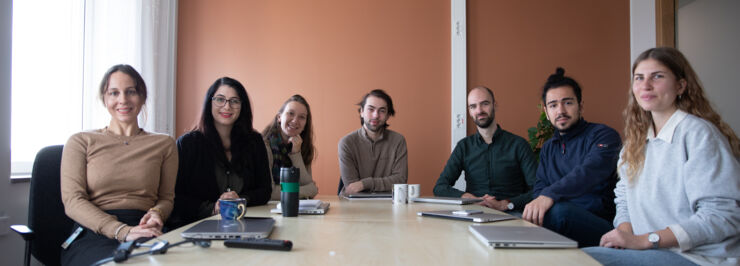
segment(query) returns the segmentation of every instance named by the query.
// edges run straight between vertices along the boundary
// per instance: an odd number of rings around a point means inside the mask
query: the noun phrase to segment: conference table
[[[174,247],[168,250],[166,254],[134,257],[122,263],[128,265],[237,265],[251,264],[272,265],[482,265],[486,264],[509,265],[600,265],[580,249],[495,249],[484,245],[469,232],[468,227],[472,222],[419,216],[420,211],[476,209],[488,212],[498,212],[478,205],[456,205],[421,203],[392,204],[390,200],[348,200],[335,196],[320,196],[316,198],[330,203],[329,211],[324,215],[300,215],[296,217],[283,217],[279,214],[271,214],[269,210],[276,207],[277,202],[272,201],[266,205],[247,208],[246,216],[275,218],[275,226],[269,238],[293,241],[292,251],[276,251],[225,247],[222,241],[212,241],[211,247],[205,248],[191,244]],[[158,238],[174,243],[183,240],[180,233],[198,222],[165,233]],[[494,226],[536,226],[520,219],[487,223]],[[221,219],[218,215],[205,219]]]

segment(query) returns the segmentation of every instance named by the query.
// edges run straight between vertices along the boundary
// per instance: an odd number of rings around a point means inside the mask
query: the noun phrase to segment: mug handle
[[[238,207],[237,205],[238,211],[239,209],[241,213],[240,214],[236,219],[237,220],[241,219],[245,214],[246,210],[246,208],[244,204],[238,204]]]

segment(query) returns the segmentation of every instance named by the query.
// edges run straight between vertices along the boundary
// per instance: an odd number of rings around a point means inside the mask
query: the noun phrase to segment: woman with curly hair
[[[602,236],[599,247],[583,249],[590,255],[605,265],[627,265],[664,264],[668,265],[727,264],[736,265],[740,256],[740,141],[733,131],[712,108],[696,74],[684,56],[675,48],[653,48],[642,53],[636,60],[632,68],[633,76],[628,105],[624,113],[626,118],[624,146],[618,163],[620,179],[615,190],[617,215],[614,220],[615,229]]]

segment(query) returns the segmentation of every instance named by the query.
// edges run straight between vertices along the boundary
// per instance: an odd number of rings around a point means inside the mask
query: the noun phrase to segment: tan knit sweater
[[[117,135],[105,129],[76,133],[69,138],[63,150],[61,169],[61,192],[66,214],[72,219],[87,228],[110,238],[114,238],[115,230],[124,223],[118,221],[115,216],[107,214],[103,210],[126,209],[136,209],[146,211],[153,207],[161,209],[162,219],[166,220],[172,209],[178,162],[178,153],[173,139],[166,135],[143,131],[131,137]],[[125,226],[119,233],[119,237],[127,234],[131,227]]]
[[[341,178],[345,186],[357,181],[362,181],[364,187],[364,191],[391,191],[394,184],[406,184],[408,177],[408,163],[407,148],[405,138],[399,133],[386,129],[378,139],[374,141],[370,139],[365,131],[364,127],[361,128],[343,137],[338,144],[338,153]],[[341,193],[344,194],[344,188]]]
[[[312,172],[311,167],[306,166],[300,152],[295,153],[289,153],[289,157],[294,167],[298,168],[300,172],[299,183],[299,198],[302,199],[315,197],[318,193],[318,188],[312,178]],[[274,157],[269,142],[266,138],[263,138],[267,152],[271,178],[273,173],[272,170]],[[275,184],[273,176],[273,187],[271,195],[271,200],[281,200],[281,187],[279,182]]]

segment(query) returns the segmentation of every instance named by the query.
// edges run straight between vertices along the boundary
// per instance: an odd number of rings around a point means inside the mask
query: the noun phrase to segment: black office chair
[[[69,235],[74,224],[72,220],[66,216],[61,198],[60,179],[60,170],[63,145],[47,146],[37,153],[33,166],[29,196],[28,227],[21,225],[12,225],[12,229],[20,234],[26,240],[25,265],[29,265],[31,253],[39,261],[45,265],[60,265],[61,244]]]
[[[338,187],[337,195],[341,195],[340,194],[344,186],[343,182],[340,176]]]

